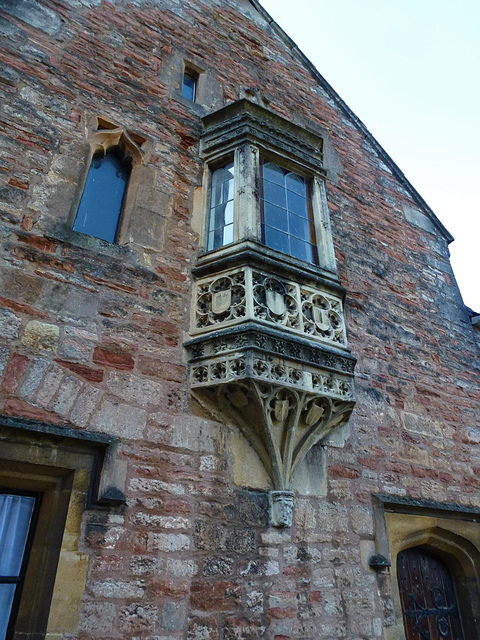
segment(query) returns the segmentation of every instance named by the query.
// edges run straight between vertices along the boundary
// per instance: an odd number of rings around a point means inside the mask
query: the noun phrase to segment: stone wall
[[[90,560],[79,626],[52,631],[49,637],[114,639],[128,638],[212,640],[379,639],[395,624],[390,583],[367,567],[375,546],[372,495],[377,493],[480,508],[479,352],[448,259],[447,237],[410,186],[277,30],[247,0],[119,1],[6,0],[0,15],[4,46],[0,56],[0,82],[4,96],[0,176],[2,250],[0,331],[1,403],[2,414],[118,437],[117,464],[123,475],[127,507],[84,511],[78,550]],[[321,490],[298,491],[293,528],[282,531],[268,527],[268,483],[253,452],[232,428],[215,422],[190,399],[182,344],[188,335],[192,267],[197,256],[203,165],[198,152],[202,115],[247,95],[280,115],[316,132],[324,139],[328,197],[340,279],[347,289],[346,312],[349,346],[358,360],[356,374],[357,402],[345,446],[326,446],[327,483]],[[99,115],[146,138],[135,201],[122,245],[114,245],[70,231],[87,166],[88,137]],[[180,95],[184,59],[205,71],[203,104],[192,104]],[[234,483],[240,450],[252,481],[247,487]],[[313,452],[308,464],[316,474],[321,454]]]

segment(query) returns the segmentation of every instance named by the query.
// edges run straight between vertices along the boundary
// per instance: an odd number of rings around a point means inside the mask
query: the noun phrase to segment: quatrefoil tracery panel
[[[343,348],[347,346],[342,304],[341,299],[325,291],[286,280],[248,267],[233,270],[197,281],[195,312],[192,322],[192,334],[203,332],[209,329],[237,324],[250,320],[264,323]]]

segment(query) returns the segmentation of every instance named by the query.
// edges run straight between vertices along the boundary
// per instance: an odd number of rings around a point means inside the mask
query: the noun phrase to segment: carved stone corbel
[[[333,429],[341,426],[348,421],[354,405],[353,400],[343,400],[291,388],[281,385],[246,379],[200,388],[193,389],[194,395],[202,404],[221,417],[224,422],[236,425],[254,448],[270,477],[274,488],[271,497],[271,523],[275,526],[291,526],[293,495],[290,491],[290,484],[294,471],[312,447],[330,434]]]

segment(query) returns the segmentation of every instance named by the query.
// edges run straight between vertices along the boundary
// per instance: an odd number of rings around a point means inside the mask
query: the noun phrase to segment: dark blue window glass
[[[9,632],[14,621],[15,611],[18,606],[18,599],[22,589],[25,572],[27,542],[29,537],[33,513],[36,501],[35,497],[29,496],[6,494],[0,494],[0,639],[13,637]]]
[[[269,247],[305,261],[318,264],[318,260],[312,207],[310,182],[303,177],[293,172],[288,171],[271,162],[262,163],[262,191],[261,195],[262,207],[262,242]]]
[[[120,158],[118,149],[115,149],[103,156],[99,155],[94,156],[90,167],[79,207],[73,228],[76,231],[114,243],[131,169],[130,164]]]
[[[195,101],[196,89],[197,78],[191,74],[185,73],[183,79],[182,96],[193,102]]]

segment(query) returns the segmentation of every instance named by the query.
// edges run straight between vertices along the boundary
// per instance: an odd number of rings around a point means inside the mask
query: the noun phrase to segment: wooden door
[[[398,554],[397,561],[397,572],[405,630],[407,640],[465,640],[453,580],[449,569],[442,559],[428,551],[416,547],[404,551]]]

